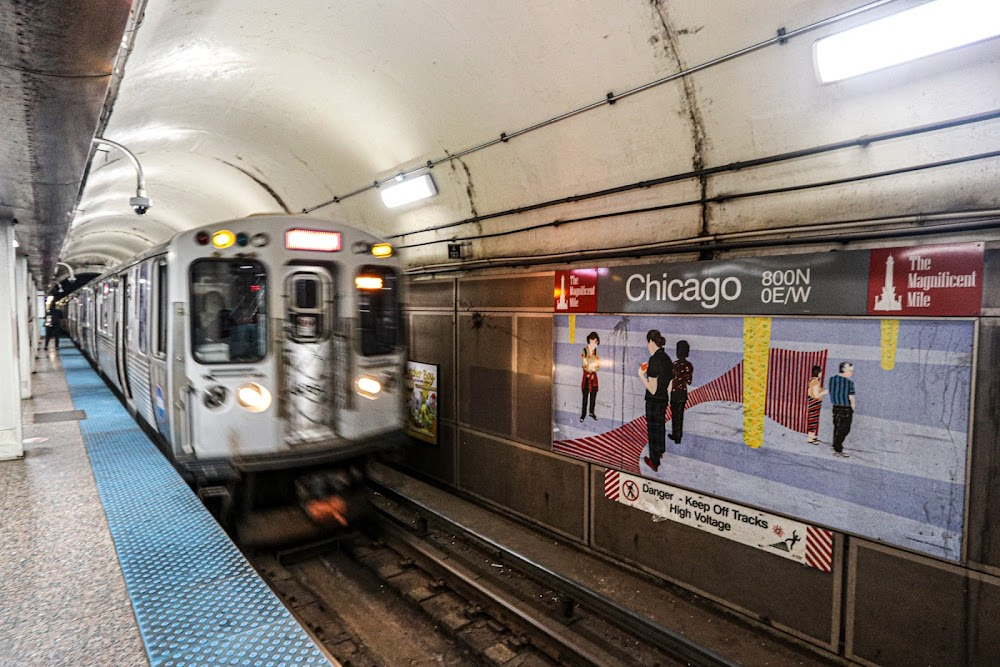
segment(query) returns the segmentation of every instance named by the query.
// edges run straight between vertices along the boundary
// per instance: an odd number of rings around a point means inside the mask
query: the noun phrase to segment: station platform
[[[59,351],[41,351],[33,381],[34,397],[23,402],[24,459],[0,462],[0,666],[96,665],[174,667],[197,665],[239,665],[269,667],[284,665],[324,666],[334,664],[284,607],[77,349],[65,343]]]

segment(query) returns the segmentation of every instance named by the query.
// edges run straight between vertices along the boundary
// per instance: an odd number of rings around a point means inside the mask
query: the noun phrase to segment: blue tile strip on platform
[[[262,580],[193,493],[76,349],[61,350],[62,364],[75,407],[86,411],[88,418],[80,424],[98,488],[151,667],[187,667],[195,665],[233,665],[260,667],[331,664]]]

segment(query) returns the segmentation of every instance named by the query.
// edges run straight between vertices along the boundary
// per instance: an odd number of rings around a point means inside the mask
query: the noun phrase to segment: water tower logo
[[[894,266],[894,259],[891,253],[886,257],[885,281],[880,294],[876,295],[874,309],[876,311],[899,311],[903,309],[901,296],[896,294],[893,278]]]

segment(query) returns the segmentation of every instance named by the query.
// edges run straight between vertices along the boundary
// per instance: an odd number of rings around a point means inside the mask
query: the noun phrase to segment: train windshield
[[[401,309],[399,294],[399,278],[394,270],[387,267],[365,266],[354,280],[358,293],[361,351],[364,356],[374,356],[394,353],[402,343]]]
[[[226,363],[247,363],[261,361],[267,353],[267,321],[266,270],[260,262],[244,259],[228,260],[210,259],[193,262],[191,269],[191,316],[192,350],[195,360],[203,364]]]

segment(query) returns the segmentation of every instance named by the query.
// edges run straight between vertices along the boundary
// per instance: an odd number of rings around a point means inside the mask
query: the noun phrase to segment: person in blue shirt
[[[854,368],[853,364],[847,361],[839,363],[839,374],[830,378],[828,382],[829,395],[833,408],[833,451],[834,456],[846,458],[851,455],[843,451],[843,444],[851,429],[854,412],[856,408],[855,386],[852,379]]]

